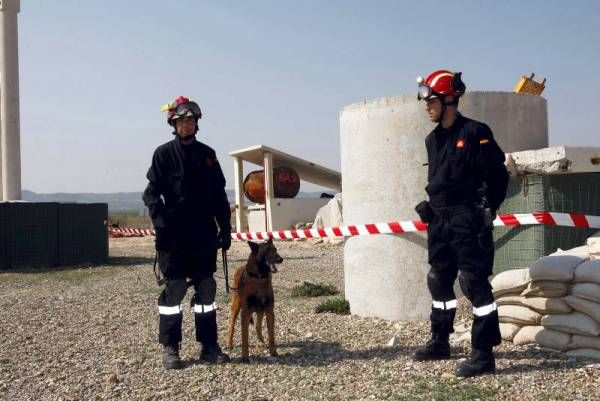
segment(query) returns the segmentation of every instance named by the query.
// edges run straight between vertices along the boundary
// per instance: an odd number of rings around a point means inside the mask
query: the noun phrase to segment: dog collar
[[[267,272],[267,275],[263,275],[255,274],[246,270],[247,275],[248,275],[253,278],[264,280],[268,279],[269,275]]]

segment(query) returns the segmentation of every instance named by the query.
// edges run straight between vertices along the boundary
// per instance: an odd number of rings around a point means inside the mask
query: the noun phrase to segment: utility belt
[[[415,207],[415,209],[423,223],[429,223],[436,217],[444,219],[448,219],[457,215],[469,213],[476,213],[477,209],[475,204],[462,204],[443,207],[434,207],[427,201],[423,201]]]
[[[475,204],[471,205],[456,205],[444,207],[436,207],[430,206],[433,215],[442,218],[447,219],[457,215],[469,213],[475,213],[477,210]]]

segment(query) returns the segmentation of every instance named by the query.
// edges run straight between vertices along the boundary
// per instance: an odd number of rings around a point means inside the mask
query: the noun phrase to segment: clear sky
[[[600,146],[600,1],[353,1],[285,1],[115,0],[93,1],[65,0],[22,0],[19,17],[22,173],[22,188],[40,192],[93,192],[142,191],[146,184],[145,176],[154,147],[173,138],[159,107],[179,95],[188,95],[199,103],[204,113],[197,138],[216,149],[231,189],[233,185],[233,162],[227,152],[261,143],[339,170],[339,112],[344,106],[366,99],[416,93],[415,77],[440,68],[462,71],[468,89],[511,91],[521,75],[533,72],[549,78],[544,96],[548,99],[550,145]]]

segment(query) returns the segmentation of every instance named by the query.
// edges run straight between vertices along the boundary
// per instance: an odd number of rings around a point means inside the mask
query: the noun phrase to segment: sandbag
[[[544,327],[567,333],[575,334],[596,336],[600,335],[600,324],[590,317],[580,312],[575,312],[568,314],[549,315],[545,316],[541,319],[541,323]]]
[[[561,314],[568,313],[572,311],[572,307],[565,302],[563,298],[556,298],[534,297],[524,297],[523,304],[533,310],[537,311],[543,315],[556,314]]]
[[[526,287],[530,280],[529,272],[529,268],[523,268],[519,269],[513,269],[502,272],[497,275],[491,280],[491,284],[494,296],[497,297],[506,294],[519,294]]]
[[[587,245],[582,246],[566,250],[561,250],[563,249],[558,248],[556,252],[555,252],[550,255],[569,255],[579,257],[583,259],[589,259],[590,257],[590,253],[589,249]]]
[[[533,343],[536,343],[545,348],[562,351],[568,349],[571,342],[571,335],[566,333],[561,332],[546,328],[542,326],[525,326],[518,331],[512,342],[516,345],[521,345]]]
[[[532,281],[541,280],[548,280],[564,282],[572,281],[576,266],[582,263],[584,259],[577,256],[567,255],[549,255],[539,259],[533,263],[529,270]]]
[[[522,325],[538,325],[542,317],[541,314],[528,308],[524,306],[510,305],[505,305],[503,306],[499,306],[498,309],[499,321],[502,323],[510,323]]]
[[[520,329],[515,335],[512,342],[516,345],[521,345],[532,344],[536,343],[535,337],[540,331],[544,330],[544,327],[536,325],[537,326],[525,326]]]
[[[583,313],[593,318],[596,322],[600,322],[600,303],[588,300],[571,295],[564,298],[564,301],[575,310]]]
[[[600,284],[592,283],[578,283],[573,286],[571,291],[573,295],[577,296],[577,297],[600,303]]]
[[[496,305],[498,306],[509,305],[515,305],[524,306],[522,301],[526,298],[519,295],[505,295],[495,298]]]
[[[600,350],[600,337],[596,336],[573,335],[571,341],[570,348],[574,349],[583,348],[589,348],[596,349]]]
[[[577,283],[586,282],[590,282],[600,284],[600,260],[590,260],[582,263],[575,268],[574,281]]]
[[[573,335],[550,329],[545,328],[534,336],[536,341],[540,346],[551,349],[563,351],[569,349],[570,344]]]
[[[551,298],[562,297],[566,295],[568,291],[568,287],[567,283],[563,282],[551,281],[543,280],[541,281],[533,281],[528,284],[521,294],[522,296],[529,297],[542,297]]]
[[[552,314],[570,313],[573,309],[561,298],[530,297],[514,296],[508,295],[496,299],[496,303],[498,306],[509,305],[525,306],[543,315]]]
[[[584,348],[580,349],[579,349],[568,351],[566,354],[569,356],[578,357],[582,357],[596,359],[600,360],[600,350]]]
[[[589,238],[588,238],[587,242],[588,250],[590,254],[590,258],[593,260],[597,260],[600,259],[600,235],[596,233],[596,235]]]
[[[501,337],[504,340],[508,341],[512,341],[514,337],[521,328],[519,325],[511,323],[500,323],[499,325],[500,329]]]

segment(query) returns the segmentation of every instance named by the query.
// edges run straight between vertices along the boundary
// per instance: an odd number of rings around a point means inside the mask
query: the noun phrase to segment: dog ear
[[[256,243],[251,241],[248,241],[248,243],[251,249],[252,253],[256,253],[258,251],[259,247],[260,246]]]
[[[269,244],[269,245],[273,244],[273,237],[269,237],[268,241],[267,239],[267,244]]]

